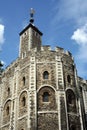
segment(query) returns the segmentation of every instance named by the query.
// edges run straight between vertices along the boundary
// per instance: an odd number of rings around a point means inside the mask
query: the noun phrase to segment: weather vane
[[[33,8],[31,8],[30,11],[30,23],[33,24],[34,22],[34,16],[35,12]]]

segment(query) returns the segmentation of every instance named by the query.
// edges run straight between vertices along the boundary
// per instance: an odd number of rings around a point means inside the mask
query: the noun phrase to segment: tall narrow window
[[[9,106],[7,106],[6,110],[6,114],[9,115]]]
[[[69,74],[67,77],[68,84],[69,83],[71,83],[71,78]]]
[[[48,92],[44,92],[43,95],[43,102],[49,102],[49,93]]]
[[[71,104],[73,104],[73,98],[71,94],[68,94],[67,98],[68,96],[67,100],[68,98],[68,103]]]
[[[69,90],[66,91],[67,101],[67,108],[68,112],[72,112],[70,111],[74,112],[77,112],[76,105],[76,99],[75,95],[73,91],[69,89]]]
[[[48,71],[45,71],[43,74],[43,79],[48,79],[49,78],[49,74]]]
[[[23,84],[25,87],[25,80],[26,80],[24,76],[23,78]]]
[[[9,97],[10,92],[10,88],[8,87],[7,92]]]
[[[22,99],[22,106],[25,106],[26,104],[26,98],[24,96]]]

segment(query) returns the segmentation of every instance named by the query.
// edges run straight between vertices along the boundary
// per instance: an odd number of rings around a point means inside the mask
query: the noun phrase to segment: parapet
[[[64,53],[64,49],[60,47],[55,47],[55,51],[58,52]]]
[[[51,47],[48,45],[44,46],[41,46],[41,51],[47,51],[51,50]]]
[[[56,48],[55,46],[55,50],[51,49],[51,46],[47,45],[43,45],[45,46],[41,46],[41,51],[52,51],[56,52],[67,55],[68,56],[72,58],[73,61],[74,59],[71,52],[67,51],[62,48],[57,46]]]

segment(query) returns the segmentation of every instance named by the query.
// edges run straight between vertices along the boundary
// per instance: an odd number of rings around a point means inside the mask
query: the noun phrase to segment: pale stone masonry
[[[76,67],[71,53],[67,51],[64,51],[64,49],[56,46],[55,50],[51,50],[51,46],[42,46],[41,38],[42,34],[36,26],[35,26],[31,23],[29,23],[29,24],[25,29],[24,28],[20,34],[20,41],[19,58],[18,58],[6,68],[0,77],[0,130],[86,130],[87,116],[87,81],[82,79],[83,78],[78,77]]]

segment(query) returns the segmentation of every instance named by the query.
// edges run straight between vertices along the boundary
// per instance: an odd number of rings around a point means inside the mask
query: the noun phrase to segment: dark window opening
[[[44,92],[43,97],[43,102],[49,102],[49,93],[48,92]]]
[[[9,96],[10,92],[10,88],[8,86],[8,90],[7,91]]]
[[[23,77],[23,84],[25,87],[25,77]]]
[[[76,128],[73,124],[70,128],[70,130],[76,130]]]
[[[25,106],[26,104],[26,98],[24,96],[22,99],[22,106]]]
[[[71,78],[69,74],[67,77],[68,84],[69,83],[71,83]]]
[[[69,104],[73,104],[73,99],[71,94],[69,94],[68,97],[68,102]]]
[[[9,106],[7,106],[6,110],[6,114],[9,115]]]
[[[68,112],[72,112],[70,111],[74,112],[77,112],[76,105],[76,98],[74,92],[71,90],[67,90],[67,94],[66,92],[67,98],[67,108]]]
[[[46,70],[43,74],[43,79],[48,79],[49,78],[49,74]]]

